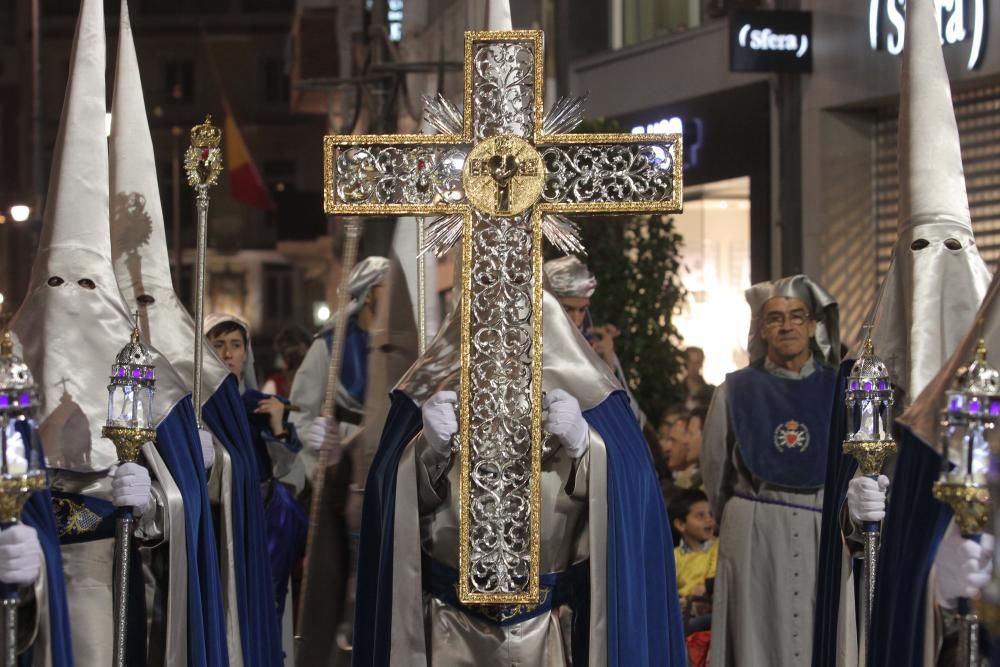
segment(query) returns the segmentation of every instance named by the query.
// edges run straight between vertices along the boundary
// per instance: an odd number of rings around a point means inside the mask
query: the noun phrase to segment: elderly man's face
[[[567,314],[577,328],[581,328],[583,326],[589,306],[590,299],[586,297],[563,297],[558,299]]]
[[[801,300],[795,298],[777,297],[766,302],[763,308],[760,323],[760,333],[767,346],[768,354],[774,361],[793,359],[805,353],[814,334],[816,325],[807,307]]]

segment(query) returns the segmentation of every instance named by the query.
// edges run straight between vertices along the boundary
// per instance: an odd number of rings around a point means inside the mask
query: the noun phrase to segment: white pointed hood
[[[488,30],[495,31],[508,31],[512,30],[512,25],[510,5],[509,0],[485,0],[487,5],[487,22]]]
[[[903,58],[899,123],[899,160],[900,200],[899,236],[888,274],[882,284],[871,319],[873,326],[872,337],[877,353],[892,369],[894,380],[910,400],[919,394],[943,365],[967,331],[989,285],[991,275],[975,245],[966,193],[957,125],[934,13],[934,0],[909,0],[906,21],[906,42]]]
[[[909,427],[922,441],[941,454],[941,435],[942,413],[946,406],[947,392],[954,388],[958,374],[962,368],[967,367],[974,357],[979,338],[985,341],[988,361],[995,366],[1000,360],[1000,281],[997,275],[993,280],[978,312],[964,338],[959,344],[949,360],[898,420]]]
[[[44,403],[38,422],[49,466],[77,470],[105,470],[118,460],[113,444],[100,436],[107,417],[107,383],[115,357],[131,338],[132,320],[117,285],[111,262],[109,223],[108,157],[105,122],[106,104],[105,76],[106,46],[102,0],[83,0],[75,36],[65,100],[54,152],[40,242],[26,299],[10,325],[23,344],[24,359],[34,371]],[[180,398],[170,390],[176,379],[170,366],[152,349],[157,366],[157,392],[153,407],[159,422]]]
[[[148,341],[166,356],[183,380],[184,387],[193,388],[195,327],[193,319],[174,292],[152,140],[145,108],[141,79],[129,16],[127,1],[122,0],[120,30],[112,112],[110,144],[111,250],[117,283],[127,304],[137,304],[142,332]],[[203,402],[209,400],[230,372],[206,344],[203,368]]]

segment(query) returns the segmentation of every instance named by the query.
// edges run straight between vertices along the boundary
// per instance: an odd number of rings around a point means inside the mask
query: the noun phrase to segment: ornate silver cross
[[[324,138],[325,204],[327,214],[389,216],[438,215],[428,232],[440,249],[462,239],[460,419],[460,517],[459,598],[465,604],[535,604],[539,598],[542,347],[542,234],[565,250],[580,250],[575,226],[560,213],[608,214],[678,212],[682,202],[682,148],[680,135],[568,135],[582,117],[582,99],[561,100],[547,115],[543,115],[543,36],[541,31],[505,32],[469,32],[465,34],[464,114],[444,99],[429,100],[426,117],[442,135],[335,135]]]

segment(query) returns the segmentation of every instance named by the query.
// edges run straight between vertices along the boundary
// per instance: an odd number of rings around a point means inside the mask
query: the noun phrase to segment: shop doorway
[[[747,334],[750,321],[750,311],[745,301],[744,292],[751,284],[751,230],[750,177],[741,177],[701,185],[685,187],[684,213],[674,217],[676,228],[683,238],[681,279],[688,293],[680,313],[675,314],[673,321],[683,339],[682,346],[699,346],[705,351],[704,377],[711,384],[720,384],[727,373],[747,365]]]

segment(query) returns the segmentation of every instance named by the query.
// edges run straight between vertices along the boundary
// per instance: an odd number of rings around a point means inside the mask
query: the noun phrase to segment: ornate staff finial
[[[222,152],[220,147],[222,136],[222,131],[211,123],[211,114],[207,114],[203,124],[194,126],[190,131],[191,144],[185,153],[184,160],[184,166],[188,176],[189,185],[196,188],[206,188],[217,184],[218,177],[222,170]]]
[[[858,462],[860,473],[876,481],[882,473],[886,459],[896,451],[897,446],[892,436],[893,411],[895,401],[889,368],[875,353],[871,334],[874,325],[869,323],[863,326],[865,336],[861,354],[854,364],[847,378],[845,404],[847,411],[846,438],[842,445],[843,452],[854,457]],[[862,621],[859,627],[859,645],[864,649],[868,644],[877,572],[881,525],[877,522],[864,522],[861,527],[864,540],[864,566],[861,573],[862,607]]]
[[[865,336],[863,346],[863,356],[868,357],[874,357],[874,348],[872,338],[873,323],[868,323],[862,326]]]
[[[198,426],[202,426],[201,412],[203,351],[204,303],[205,298],[208,211],[210,202],[209,188],[217,184],[222,169],[221,130],[212,124],[210,113],[202,124],[191,129],[191,145],[185,152],[184,163],[189,185],[195,189],[195,199],[198,216],[195,273],[195,321],[197,329],[195,337],[194,382],[192,396]]]

